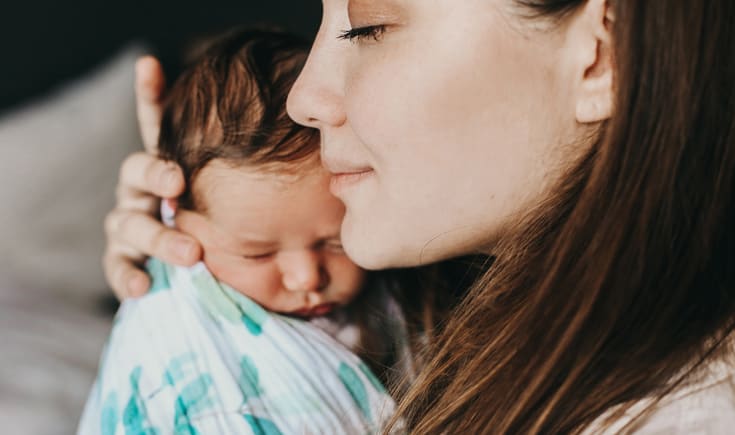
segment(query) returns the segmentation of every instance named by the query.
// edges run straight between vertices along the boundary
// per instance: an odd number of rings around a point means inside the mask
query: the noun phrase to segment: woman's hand
[[[147,256],[154,256],[170,263],[186,266],[194,264],[201,256],[201,247],[193,238],[173,229],[165,227],[157,218],[161,198],[174,198],[183,192],[185,185],[183,174],[178,166],[156,158],[156,147],[160,128],[161,112],[160,102],[165,86],[163,71],[158,61],[152,57],[142,57],[136,64],[136,92],[138,120],[146,152],[134,153],[127,158],[121,167],[118,186],[116,207],[107,215],[105,222],[107,245],[103,260],[103,265],[108,282],[119,299],[143,295],[150,286],[150,278],[140,267]]]

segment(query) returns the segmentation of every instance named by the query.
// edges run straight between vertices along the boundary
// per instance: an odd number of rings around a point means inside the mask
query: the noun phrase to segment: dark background
[[[141,42],[163,61],[167,76],[175,75],[179,67],[184,48],[194,38],[240,25],[271,24],[308,36],[314,36],[320,20],[321,6],[319,0],[244,0],[230,1],[158,0],[148,1],[134,0],[116,1],[94,0],[32,0],[4,1],[0,21],[0,114],[50,91],[69,79],[85,73],[106,60],[120,49],[134,42]]]

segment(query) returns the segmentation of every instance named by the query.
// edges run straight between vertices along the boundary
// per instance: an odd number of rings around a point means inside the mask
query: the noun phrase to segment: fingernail
[[[176,182],[177,178],[177,173],[176,168],[172,165],[168,165],[164,171],[161,176],[161,181],[163,185],[167,186],[171,186]]]
[[[180,259],[185,261],[189,261],[193,255],[195,246],[190,240],[186,239],[177,239],[174,243],[174,250],[176,254]]]

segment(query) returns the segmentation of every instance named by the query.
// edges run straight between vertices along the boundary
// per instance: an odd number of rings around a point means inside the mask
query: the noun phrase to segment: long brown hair
[[[413,433],[537,433],[550,434],[578,432],[609,409],[621,409],[644,397],[660,398],[687,379],[687,375],[704,362],[723,355],[735,318],[735,63],[735,1],[711,0],[700,2],[615,0],[613,29],[615,66],[616,110],[611,120],[600,126],[598,137],[545,202],[537,207],[498,249],[496,259],[452,314],[417,381],[400,403],[398,415]],[[585,4],[584,0],[519,0],[536,19],[563,18]]]

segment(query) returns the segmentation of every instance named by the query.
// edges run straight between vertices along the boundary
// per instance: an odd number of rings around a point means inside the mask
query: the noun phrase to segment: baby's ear
[[[211,223],[205,216],[197,212],[184,209],[179,209],[174,218],[176,228],[192,236],[204,245],[208,245],[213,238]]]

